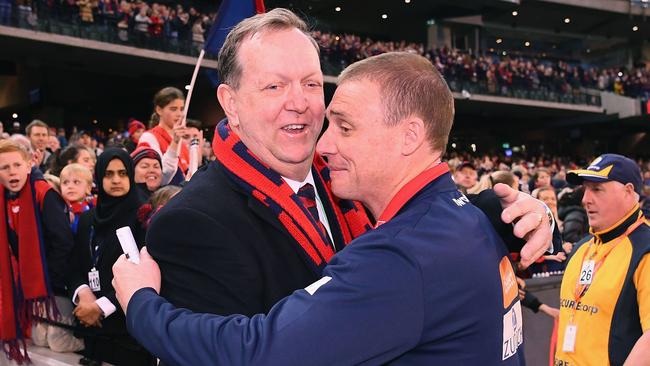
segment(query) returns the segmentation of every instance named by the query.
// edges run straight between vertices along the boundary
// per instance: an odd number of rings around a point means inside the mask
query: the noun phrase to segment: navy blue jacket
[[[468,201],[456,188],[449,173],[445,173],[416,194],[390,221],[353,241],[347,248],[334,256],[324,271],[323,278],[305,289],[298,290],[275,305],[266,316],[259,314],[249,318],[241,315],[221,316],[195,313],[174,307],[151,289],[142,289],[135,293],[128,305],[127,324],[129,331],[140,343],[167,364],[181,365],[383,365],[523,365],[520,305],[514,288],[515,297],[506,299],[499,268],[508,252],[485,215]]]

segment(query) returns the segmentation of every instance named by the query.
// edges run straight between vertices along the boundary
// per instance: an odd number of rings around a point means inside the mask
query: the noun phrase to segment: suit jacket
[[[267,312],[273,304],[297,289],[303,288],[321,277],[321,273],[311,266],[303,251],[274,214],[261,202],[246,193],[226,174],[226,169],[216,160],[200,169],[184,189],[179,193],[154,216],[148,230],[146,240],[149,252],[159,264],[162,275],[161,294],[175,305],[199,312],[222,314],[241,314],[250,315]],[[324,189],[317,182],[317,188],[327,214],[335,244],[339,250],[344,247],[341,233]]]

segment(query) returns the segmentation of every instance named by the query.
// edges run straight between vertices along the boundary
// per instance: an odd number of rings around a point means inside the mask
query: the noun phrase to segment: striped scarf
[[[306,256],[316,272],[320,274],[334,253],[334,249],[328,244],[327,233],[315,220],[299,198],[281,176],[249,151],[237,134],[233,133],[225,119],[218,124],[213,142],[213,149],[217,158],[226,169],[233,181],[271,210],[293,238],[298,246],[299,252]],[[321,201],[327,199],[334,209],[335,223],[330,220],[330,228],[337,224],[345,243],[336,243],[338,248],[342,248],[351,241],[371,228],[370,222],[361,204],[348,200],[338,199],[332,195],[328,166],[319,155],[315,153],[312,168],[314,180],[326,189],[327,197],[321,197]]]
[[[37,196],[43,197],[50,188],[46,182],[35,178],[32,174],[16,199],[17,204],[11,206],[11,216],[7,215],[8,204],[5,197],[5,188],[0,185],[0,344],[8,358],[19,364],[29,361],[24,340],[34,316],[51,319],[55,319],[58,315],[47,275],[44,244],[41,227],[40,209]],[[6,227],[11,227],[19,240],[18,253],[13,253],[9,240],[10,234]],[[20,349],[22,345],[23,354]]]

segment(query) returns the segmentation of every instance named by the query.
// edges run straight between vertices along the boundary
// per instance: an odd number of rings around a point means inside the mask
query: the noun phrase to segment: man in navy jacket
[[[139,266],[128,263],[122,257],[114,267],[116,288],[120,302],[126,312],[129,331],[148,349],[166,363],[193,365],[319,365],[394,364],[417,365],[446,364],[523,365],[521,308],[517,296],[517,286],[505,247],[486,217],[455,188],[446,164],[441,162],[453,120],[453,97],[443,78],[426,58],[406,53],[388,53],[353,64],[340,75],[339,85],[327,112],[330,125],[318,144],[318,151],[329,159],[333,193],[339,197],[361,201],[378,220],[376,229],[356,239],[344,250],[335,255],[324,270],[321,279],[277,303],[266,315],[220,317],[177,309],[159,296],[160,274],[156,264],[144,249]],[[535,224],[540,225],[546,222],[540,214]]]

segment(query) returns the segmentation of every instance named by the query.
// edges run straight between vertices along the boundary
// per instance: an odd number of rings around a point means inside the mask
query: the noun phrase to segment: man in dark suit
[[[318,46],[308,32],[304,22],[288,10],[277,9],[243,21],[230,32],[219,55],[219,72],[223,81],[216,94],[228,118],[218,125],[213,145],[218,160],[201,169],[186,187],[153,218],[146,240],[149,252],[160,265],[162,276],[161,294],[173,304],[199,312],[250,315],[267,312],[276,301],[321,278],[323,268],[332,256],[349,242],[371,227],[363,207],[352,201],[335,199],[330,190],[329,171],[321,157],[315,153],[315,145],[324,121],[323,75],[320,68]],[[499,192],[508,208],[502,214],[509,221],[522,215],[514,230],[520,237],[539,225],[541,206],[534,200],[522,198],[515,190]],[[535,231],[529,245],[521,251],[525,261],[529,261],[546,249],[548,227]]]

